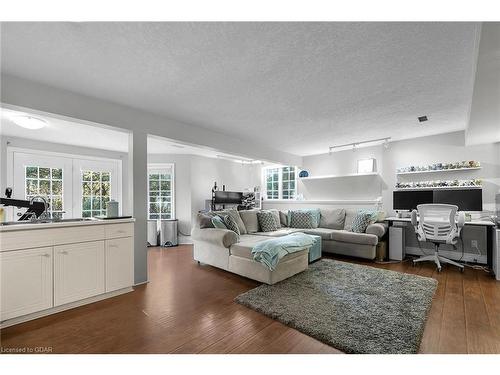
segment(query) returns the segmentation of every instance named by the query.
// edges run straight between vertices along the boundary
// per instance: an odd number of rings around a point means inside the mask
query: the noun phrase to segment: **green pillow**
[[[212,223],[215,228],[224,229],[228,229],[227,227],[224,223],[223,219],[219,216],[216,216],[212,217]]]

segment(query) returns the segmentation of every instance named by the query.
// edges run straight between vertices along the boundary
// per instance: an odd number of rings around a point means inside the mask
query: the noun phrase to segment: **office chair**
[[[422,204],[417,206],[417,210],[412,210],[411,222],[415,229],[418,241],[423,242],[433,242],[436,252],[432,255],[426,255],[414,260],[413,263],[425,261],[435,261],[439,273],[441,270],[441,263],[445,263],[457,266],[463,272],[464,266],[438,254],[440,244],[446,243],[455,246],[465,222],[465,216],[463,212],[459,212],[458,216],[458,220],[454,220],[459,207],[454,205],[440,204]],[[417,211],[418,209],[419,221],[417,218]]]

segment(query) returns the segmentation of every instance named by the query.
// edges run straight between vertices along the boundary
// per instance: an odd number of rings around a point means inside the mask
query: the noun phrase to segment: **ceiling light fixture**
[[[340,151],[351,150],[355,151],[359,148],[374,146],[383,144],[385,148],[388,148],[389,142],[391,139],[391,137],[387,137],[383,138],[370,140],[339,145],[331,146],[329,148],[329,154],[331,155],[332,152],[336,152]]]
[[[40,129],[45,127],[48,123],[47,121],[39,118],[27,115],[23,115],[19,116],[15,116],[10,119],[15,123],[15,124],[19,126],[27,129],[34,130]]]
[[[240,159],[227,156],[223,155],[216,155],[217,158],[231,161],[236,162],[243,164],[255,164],[260,163],[262,162],[258,160],[246,159]]]

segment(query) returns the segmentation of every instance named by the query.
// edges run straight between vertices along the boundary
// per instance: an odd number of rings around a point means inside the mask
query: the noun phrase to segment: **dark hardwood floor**
[[[150,283],[137,287],[134,292],[4,329],[0,333],[1,346],[5,348],[22,347],[50,347],[54,353],[339,353],[339,351],[263,315],[235,303],[233,299],[241,293],[255,287],[258,283],[209,266],[199,266],[192,260],[192,246],[184,245],[176,248],[166,249],[150,248],[148,260]],[[438,274],[430,263],[422,263],[412,268],[408,262],[384,265],[348,260],[352,262],[369,264],[377,267],[437,278],[439,284],[425,330],[420,351],[424,353],[500,353],[500,283],[481,271],[467,268],[463,275],[453,268],[444,268],[442,273]]]

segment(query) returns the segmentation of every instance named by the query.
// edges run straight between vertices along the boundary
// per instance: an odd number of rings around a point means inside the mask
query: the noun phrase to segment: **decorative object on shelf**
[[[442,180],[430,181],[408,182],[396,182],[396,189],[415,188],[424,188],[447,187],[482,187],[482,179],[472,179],[470,180]]]
[[[374,158],[370,158],[368,159],[361,159],[357,161],[357,174],[373,173],[375,168],[375,160]]]
[[[466,161],[447,163],[436,163],[427,165],[413,166],[402,167],[397,169],[397,173],[411,173],[415,172],[438,171],[454,170],[467,169],[477,169],[481,167],[480,162],[471,160],[472,161]]]
[[[306,170],[301,170],[299,174],[299,177],[302,178],[309,177],[309,172]]]

